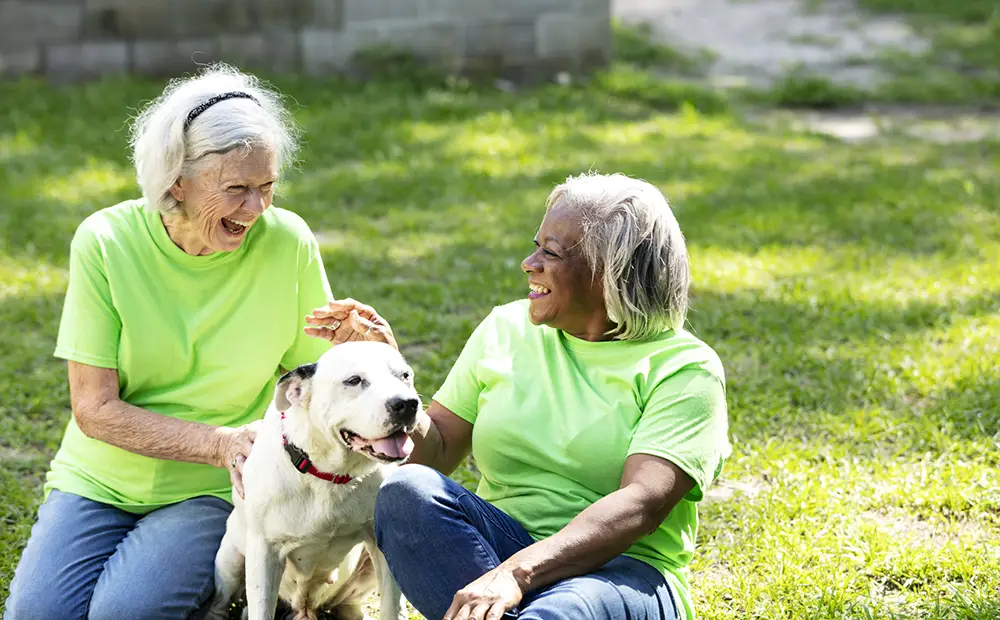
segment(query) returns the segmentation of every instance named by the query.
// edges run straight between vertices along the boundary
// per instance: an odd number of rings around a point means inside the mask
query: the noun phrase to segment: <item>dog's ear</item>
[[[275,390],[275,404],[279,411],[284,412],[293,406],[303,404],[307,405],[310,393],[311,381],[316,371],[316,363],[301,365],[282,376],[277,383]]]

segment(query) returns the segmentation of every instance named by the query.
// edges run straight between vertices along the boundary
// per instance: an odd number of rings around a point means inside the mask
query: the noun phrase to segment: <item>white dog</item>
[[[354,620],[364,618],[360,603],[380,589],[380,620],[406,619],[405,602],[374,540],[373,519],[376,493],[386,474],[387,465],[404,461],[413,447],[407,433],[412,432],[421,403],[413,385],[413,372],[399,353],[389,345],[370,342],[350,342],[335,346],[314,364],[304,365],[283,376],[276,386],[274,402],[266,414],[243,470],[245,500],[234,494],[234,507],[216,559],[212,616],[226,618],[232,598],[245,587],[249,620],[270,620],[274,615],[279,596],[290,603],[297,620],[314,620],[319,609],[334,609],[339,618]]]

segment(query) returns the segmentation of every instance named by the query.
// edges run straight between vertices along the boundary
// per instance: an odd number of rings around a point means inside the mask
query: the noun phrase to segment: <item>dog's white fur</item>
[[[363,619],[361,602],[380,589],[380,620],[405,620],[405,601],[375,543],[372,525],[376,492],[391,465],[351,447],[340,433],[345,429],[365,438],[379,439],[401,429],[410,433],[416,417],[391,413],[387,404],[391,399],[406,399],[420,411],[420,400],[413,386],[412,371],[397,350],[381,343],[353,342],[334,346],[313,365],[303,366],[282,377],[243,470],[245,500],[234,493],[234,508],[216,559],[215,575],[216,591],[210,616],[225,619],[231,599],[246,587],[249,620],[271,620],[279,597],[290,602],[297,620],[314,620],[319,609],[335,609],[340,619]],[[282,426],[289,441],[306,452],[319,471],[353,476],[348,484],[336,484],[296,471],[282,444]],[[349,385],[361,377],[361,384]]]

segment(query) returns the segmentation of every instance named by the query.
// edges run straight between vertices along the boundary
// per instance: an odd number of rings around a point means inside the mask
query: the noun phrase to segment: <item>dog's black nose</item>
[[[418,402],[417,398],[410,398],[392,397],[386,401],[386,407],[393,421],[399,423],[409,423],[414,420],[417,412]]]

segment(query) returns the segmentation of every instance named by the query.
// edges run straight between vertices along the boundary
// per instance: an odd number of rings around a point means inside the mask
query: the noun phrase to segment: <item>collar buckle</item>
[[[300,453],[298,456],[292,455],[292,463],[296,470],[303,474],[307,473],[312,465],[311,461],[307,458],[305,454]]]

